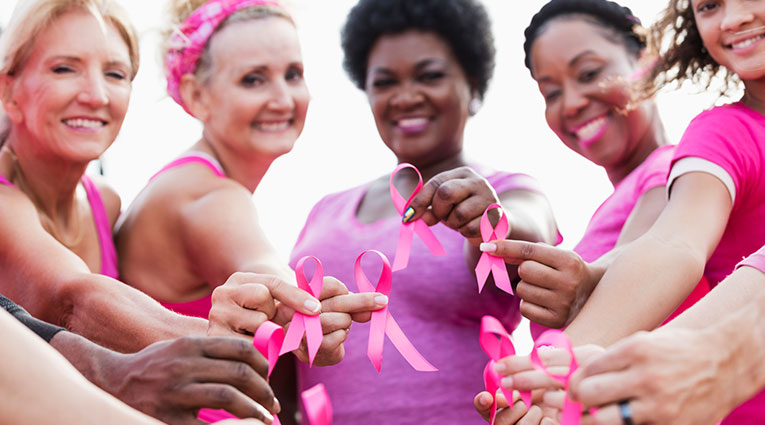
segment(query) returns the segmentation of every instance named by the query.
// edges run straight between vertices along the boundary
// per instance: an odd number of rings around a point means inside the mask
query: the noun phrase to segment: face
[[[20,143],[28,143],[38,155],[47,155],[78,162],[90,161],[100,156],[116,138],[127,110],[131,88],[131,66],[127,46],[115,28],[107,23],[104,28],[92,14],[82,11],[72,11],[62,15],[37,36],[27,61],[14,77],[8,77],[4,104]]]
[[[631,153],[636,151],[650,124],[652,115],[649,101],[634,105],[625,111],[631,97],[628,81],[639,69],[636,58],[619,41],[610,39],[608,30],[584,19],[572,17],[553,20],[548,23],[531,48],[531,61],[534,77],[545,100],[545,112],[548,125],[568,147],[596,164],[606,167],[614,167],[627,161]]]
[[[213,143],[222,143],[228,149],[241,154],[255,154],[268,158],[275,158],[290,151],[304,126],[310,96],[303,77],[302,57],[295,27],[286,19],[279,17],[270,17],[233,23],[224,28],[211,39],[212,76],[202,89],[202,101],[207,112],[204,120],[206,138]]]
[[[765,79],[765,0],[693,0],[692,4],[696,25],[705,47],[714,60],[719,64],[738,75],[743,81]]]
[[[381,36],[370,51],[366,84],[366,91],[380,136],[400,161],[416,163],[428,163],[451,157],[461,151],[464,128],[468,115],[468,107],[471,97],[471,90],[467,77],[448,44],[439,36],[433,33],[412,30],[398,34]]]

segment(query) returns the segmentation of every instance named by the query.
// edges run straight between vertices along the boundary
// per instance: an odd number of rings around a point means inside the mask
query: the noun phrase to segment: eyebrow
[[[427,58],[417,62],[414,67],[415,69],[420,70],[432,64],[438,64],[446,62],[442,59],[438,58]],[[380,73],[385,73],[392,74],[395,72],[389,68],[381,67],[376,67],[371,70],[371,72]]]
[[[49,58],[46,62],[51,62],[59,60],[62,60],[80,63],[84,61],[79,57],[76,56],[60,55]],[[111,60],[106,63],[109,66],[124,66],[130,68],[131,66],[127,63],[121,60]]]
[[[596,53],[592,50],[585,50],[577,55],[569,61],[568,65],[569,67],[573,67],[576,63],[586,56],[591,54],[595,54]],[[542,77],[537,80],[538,82],[539,83],[550,82],[551,78],[552,77]]]

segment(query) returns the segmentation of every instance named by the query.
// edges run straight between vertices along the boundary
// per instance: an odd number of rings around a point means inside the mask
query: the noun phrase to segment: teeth
[[[104,126],[105,124],[104,122],[99,120],[79,119],[69,119],[63,121],[65,125],[76,128],[99,128]]]
[[[290,120],[285,121],[273,122],[264,123],[266,122],[256,123],[255,127],[261,130],[266,131],[281,131],[287,129],[290,125]]]
[[[581,128],[576,131],[576,135],[579,140],[586,140],[590,139],[596,135],[598,131],[602,128],[606,121],[606,117],[600,117],[590,122]]]
[[[734,49],[742,49],[748,47],[758,41],[764,38],[765,36],[765,35],[760,35],[753,37],[737,43],[732,44],[731,47]]]
[[[415,131],[424,128],[428,124],[429,120],[426,118],[420,117],[415,118],[404,118],[398,121],[397,126],[401,129],[405,131]]]

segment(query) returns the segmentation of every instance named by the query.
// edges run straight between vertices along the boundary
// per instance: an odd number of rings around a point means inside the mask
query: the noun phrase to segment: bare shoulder
[[[113,227],[119,216],[121,211],[121,200],[116,190],[106,183],[104,179],[100,176],[92,176],[91,178],[95,184],[100,195],[111,224]]]

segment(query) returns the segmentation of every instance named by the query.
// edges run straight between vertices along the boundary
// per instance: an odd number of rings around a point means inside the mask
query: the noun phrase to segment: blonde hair
[[[163,33],[161,49],[163,67],[167,70],[167,59],[171,46],[170,39],[172,35],[193,12],[209,0],[170,0],[169,7],[170,23]],[[210,39],[218,32],[230,24],[243,21],[273,17],[279,17],[294,23],[290,14],[283,8],[270,5],[259,5],[242,9],[228,16],[216,29]],[[210,42],[208,41],[197,64],[194,74],[200,81],[206,82],[212,74],[212,59],[209,49]]]
[[[137,34],[129,19],[126,11],[115,0],[20,0],[13,13],[8,26],[0,38],[0,74],[13,75],[23,67],[30,54],[35,40],[41,31],[66,12],[74,10],[83,10],[93,14],[98,19],[113,25],[127,45],[132,69],[131,80],[135,77],[139,66],[139,51]]]

